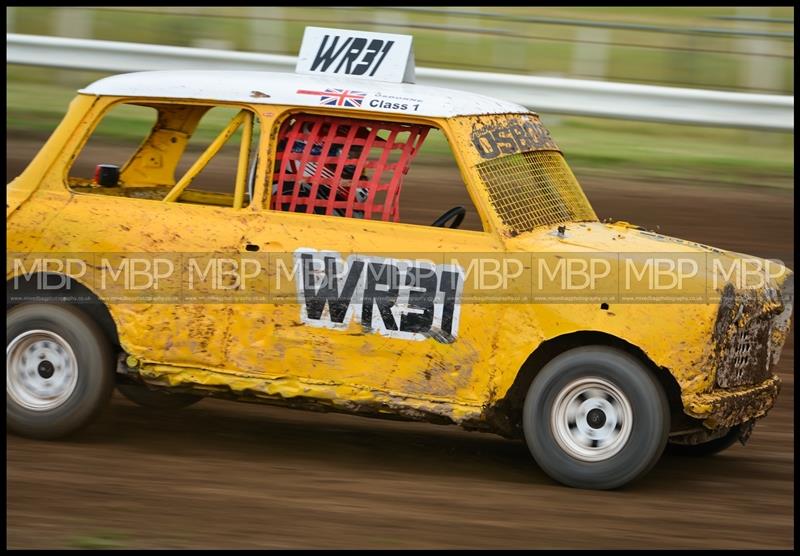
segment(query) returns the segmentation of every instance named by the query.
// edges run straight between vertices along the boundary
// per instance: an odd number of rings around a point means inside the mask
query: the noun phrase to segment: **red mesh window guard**
[[[279,133],[270,209],[277,210],[395,221],[399,220],[399,198],[404,177],[429,131],[429,126],[304,114],[291,116],[282,126]]]

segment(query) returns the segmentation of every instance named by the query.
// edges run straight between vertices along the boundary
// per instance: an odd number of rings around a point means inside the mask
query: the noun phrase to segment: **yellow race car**
[[[7,186],[7,425],[12,432],[37,438],[58,438],[88,424],[108,400],[114,386],[140,405],[179,408],[208,396],[450,424],[525,439],[537,463],[556,480],[580,488],[616,488],[644,474],[658,460],[668,442],[694,452],[715,452],[748,437],[754,422],[772,408],[780,387],[775,368],[790,324],[793,276],[783,265],[657,234],[623,222],[600,223],[559,149],[537,115],[518,105],[464,92],[345,76],[233,71],[157,71],[102,78],[79,92],[60,125],[24,172]],[[435,134],[449,149],[473,206],[477,230],[458,229],[468,209],[456,205],[427,226],[403,221],[404,186],[420,149]],[[89,176],[75,165],[107,116],[136,109],[152,119],[138,147],[119,165],[98,157]],[[219,112],[231,115],[203,152],[186,149],[198,126]],[[199,174],[224,156],[232,170],[215,188],[195,188]]]

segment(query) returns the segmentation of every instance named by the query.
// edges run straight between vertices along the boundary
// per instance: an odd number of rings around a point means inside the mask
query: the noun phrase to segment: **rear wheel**
[[[79,309],[65,304],[31,303],[19,305],[7,312],[7,426],[13,433],[34,438],[51,439],[65,436],[87,425],[106,406],[113,388],[113,361],[108,340],[95,322]]]
[[[658,461],[666,445],[670,422],[668,401],[660,384],[647,367],[628,353],[607,346],[588,346],[570,350],[554,358],[539,373],[529,388],[523,411],[523,428],[527,444],[535,460],[548,475],[562,483],[579,488],[600,489],[617,488],[642,476]]]
[[[117,389],[129,400],[141,406],[145,407],[161,409],[180,409],[191,405],[203,399],[203,396],[173,392],[161,390],[150,390],[146,386],[137,384],[118,384]]]

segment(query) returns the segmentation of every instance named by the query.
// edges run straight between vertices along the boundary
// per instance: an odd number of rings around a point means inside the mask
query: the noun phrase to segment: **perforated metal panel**
[[[732,388],[757,384],[769,378],[772,368],[777,361],[777,352],[783,344],[789,324],[792,300],[793,281],[789,279],[780,292],[772,288],[735,288],[732,283],[727,283],[723,290],[714,329],[717,356],[716,369],[716,384],[721,388]]]
[[[730,339],[729,346],[719,364],[716,380],[718,386],[722,388],[728,388],[756,384],[769,378],[769,356],[768,352],[770,343],[769,335],[772,323],[772,319],[762,317],[754,319],[736,331]]]
[[[560,153],[556,151],[531,151],[498,158],[481,163],[476,167],[487,188],[490,199],[503,224],[516,233],[527,232],[537,227],[572,221],[596,221],[597,217],[572,172]]]

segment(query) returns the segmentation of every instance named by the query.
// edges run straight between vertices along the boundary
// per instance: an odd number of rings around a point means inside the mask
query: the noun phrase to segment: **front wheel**
[[[523,410],[523,428],[527,445],[540,467],[555,480],[574,487],[592,489],[614,489],[641,477],[658,461],[666,445],[670,424],[669,407],[663,388],[645,365],[630,354],[608,346],[588,346],[569,350],[554,358],[539,373],[529,388]]]
[[[108,340],[95,322],[79,309],[69,305],[53,303],[30,303],[16,306],[7,312],[7,428],[16,434],[41,439],[51,439],[68,435],[87,425],[106,405],[113,389],[113,361]]]

